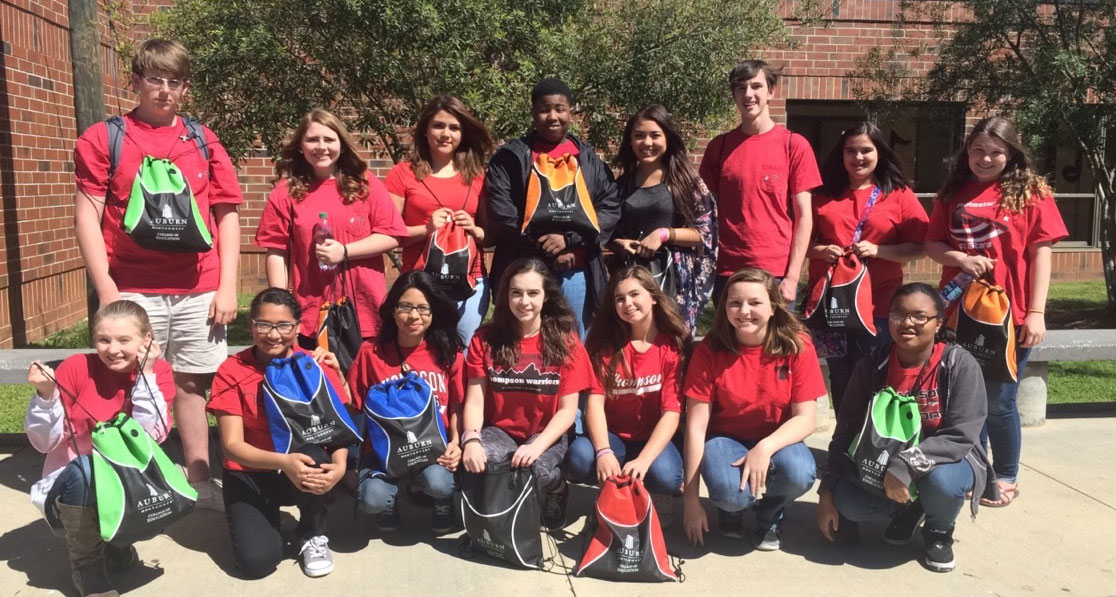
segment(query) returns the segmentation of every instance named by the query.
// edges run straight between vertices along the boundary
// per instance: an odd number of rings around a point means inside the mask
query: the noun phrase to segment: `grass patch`
[[[1049,364],[1048,391],[1048,404],[1058,404],[1100,402],[1109,402],[1116,401],[1116,361],[1081,361],[1079,362],[1053,362]]]
[[[1105,280],[1100,280],[1077,282],[1056,282],[1051,284],[1047,304],[1046,322],[1049,329],[1107,329],[1116,328],[1116,312],[1108,308]]]
[[[30,383],[20,385],[0,385],[0,433],[23,433],[23,421],[31,394],[34,390]]]

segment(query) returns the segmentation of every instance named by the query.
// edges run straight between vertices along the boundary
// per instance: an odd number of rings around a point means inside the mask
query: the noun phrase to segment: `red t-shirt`
[[[219,282],[220,264],[216,223],[212,208],[219,204],[240,205],[243,200],[233,164],[217,137],[207,128],[203,128],[210,155],[208,165],[193,139],[182,140],[189,133],[179,117],[172,126],[155,127],[140,121],[130,113],[123,115],[125,131],[118,167],[110,183],[108,174],[109,168],[108,129],[104,121],[89,127],[78,139],[75,146],[75,176],[78,189],[91,196],[106,198],[101,227],[108,258],[110,275],[120,291],[160,294],[192,294],[216,290]],[[198,209],[213,239],[213,246],[206,253],[171,253],[140,248],[123,230],[123,216],[136,174],[147,155],[171,160],[190,183]]]
[[[869,214],[860,239],[879,245],[893,245],[912,241],[917,242],[925,236],[928,219],[925,211],[912,191],[905,187],[879,197]],[[813,195],[813,243],[845,247],[849,245],[872,191],[872,187],[858,190],[847,190],[845,194],[836,198],[819,195]],[[877,258],[866,261],[871,282],[874,307],[873,316],[877,318],[887,317],[894,292],[903,282],[903,264]],[[823,260],[811,259],[809,263],[809,288],[824,278],[829,264]]]
[[[466,358],[466,379],[485,378],[487,382],[484,410],[486,426],[496,426],[520,442],[543,430],[559,408],[559,398],[589,389],[592,383],[592,367],[582,344],[574,335],[568,339],[572,350],[565,364],[548,366],[543,363],[541,351],[541,333],[520,341],[520,357],[517,363],[508,369],[493,363],[490,346],[484,341],[486,329],[482,327],[473,337]]]
[[[55,373],[61,401],[67,416],[71,421],[81,454],[91,454],[91,433],[96,423],[108,421],[124,409],[131,413],[130,405],[125,409],[126,396],[130,393],[137,380],[137,371],[126,373],[113,372],[106,367],[95,353],[72,355],[59,365]],[[160,359],[155,362],[153,369],[158,387],[162,393],[168,410],[160,415],[170,420],[170,411],[176,392],[172,371],[169,363]]]
[[[405,363],[425,381],[429,384],[439,403],[443,423],[449,431],[449,409],[464,400],[463,355],[459,352],[448,372],[439,366],[427,344],[423,341],[415,347],[399,347]],[[364,342],[348,372],[349,387],[353,395],[354,408],[363,408],[364,399],[369,389],[375,384],[402,378],[400,355],[394,344],[385,346],[377,342]]]
[[[1000,208],[1002,193],[998,182],[987,183],[967,182],[948,203],[935,200],[925,240],[942,242],[969,255],[981,255],[995,259],[994,276],[996,283],[1004,288],[1012,307],[1014,324],[1021,325],[1030,305],[1032,267],[1028,248],[1036,244],[1057,242],[1067,237],[1068,232],[1052,196],[1046,195],[1018,214]],[[961,269],[943,266],[940,286],[944,287]]]
[[[325,300],[338,292],[337,288],[332,289],[338,270],[322,270],[314,253],[313,228],[320,221],[319,214],[325,212],[334,236],[341,243],[351,243],[377,233],[406,239],[406,229],[383,184],[370,171],[367,175],[368,197],[345,204],[333,179],[317,182],[301,201],[293,201],[287,193],[287,179],[280,180],[270,194],[260,219],[255,241],[258,246],[289,251],[292,274],[291,286],[302,308],[300,333],[311,336],[317,333],[320,307]],[[383,254],[349,261],[346,294],[354,301],[362,336],[366,338],[375,336],[379,329],[378,309],[386,294]],[[292,212],[295,223],[292,234]]]
[[[426,225],[434,211],[442,207],[450,208],[455,211],[462,209],[476,219],[483,187],[483,173],[475,177],[470,185],[466,186],[460,173],[448,178],[429,176],[420,181],[415,178],[409,162],[402,162],[395,165],[386,176],[385,185],[390,194],[404,198],[402,218],[407,226]],[[405,271],[412,271],[425,246],[424,241],[403,248],[402,264]],[[476,277],[483,277],[482,259],[475,260],[472,274]]]
[[[790,404],[817,400],[827,395],[815,349],[808,335],[803,335],[804,348],[796,355],[777,357],[765,355],[760,347],[742,347],[739,354],[712,350],[709,337],[702,341],[695,349],[688,368],[683,393],[687,398],[712,404],[707,434],[728,436],[741,441],[759,441],[771,434],[791,416]]]
[[[225,360],[218,369],[213,380],[210,399],[207,405],[207,411],[218,417],[225,415],[242,417],[244,442],[256,448],[267,451],[275,451],[263,401],[262,386],[267,365],[270,361],[264,362],[257,360],[252,346]],[[345,392],[337,390],[343,386],[336,372],[330,367],[324,365],[322,369],[343,403],[349,403]],[[226,457],[223,466],[228,470],[240,471],[250,470]],[[308,354],[305,350],[295,347],[293,351]]]
[[[666,412],[681,412],[678,378],[680,357],[668,336],[659,334],[645,353],[638,353],[629,342],[623,349],[623,353],[631,369],[631,374],[626,373],[621,365],[617,367],[611,396],[606,394],[605,413],[608,429],[625,441],[645,441],[649,439],[662,414]],[[594,376],[591,393],[605,394],[604,383]],[[600,359],[606,371],[611,359],[611,355],[600,355]]]
[[[925,438],[936,433],[941,424],[943,412],[943,406],[940,401],[938,387],[938,372],[945,347],[945,343],[937,343],[923,372],[923,366],[903,368],[899,363],[896,353],[892,349],[888,365],[887,384],[900,394],[913,395],[917,402],[922,421],[922,437]],[[916,394],[912,394],[917,384],[919,390]]]
[[[576,144],[568,137],[556,144],[551,144],[542,140],[543,139],[537,137],[532,147],[532,163],[536,159],[539,154],[544,153],[555,159],[567,155],[571,155],[575,156],[579,155],[579,150]]]
[[[718,136],[709,143],[700,166],[700,175],[717,200],[719,216],[718,222],[719,246],[717,275],[729,275],[744,267],[759,267],[778,277],[784,276],[788,266],[793,234],[793,220],[790,204],[795,194],[815,188],[822,183],[812,148],[804,137],[792,133],[779,124],[759,135],[747,135],[738,128]]]

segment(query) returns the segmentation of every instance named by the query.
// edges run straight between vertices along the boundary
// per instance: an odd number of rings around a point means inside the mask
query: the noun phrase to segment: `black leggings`
[[[241,573],[249,579],[263,578],[273,572],[283,557],[283,542],[280,530],[280,506],[297,505],[300,513],[296,534],[299,544],[312,537],[327,534],[326,516],[326,496],[312,494],[298,490],[282,472],[260,471],[235,471],[225,469],[223,491],[226,513],[234,556]],[[311,456],[318,465],[331,462],[330,457],[320,446],[308,446],[299,451]]]

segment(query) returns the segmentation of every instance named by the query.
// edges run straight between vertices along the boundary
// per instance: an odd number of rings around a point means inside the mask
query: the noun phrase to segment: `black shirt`
[[[655,230],[661,228],[680,227],[675,212],[672,196],[666,184],[661,183],[655,186],[640,188],[634,187],[631,178],[621,181],[621,215],[614,238],[640,240]]]

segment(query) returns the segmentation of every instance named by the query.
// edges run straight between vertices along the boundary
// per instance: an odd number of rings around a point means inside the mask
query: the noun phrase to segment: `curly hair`
[[[345,203],[366,199],[368,194],[368,182],[366,178],[367,164],[358,154],[355,143],[340,119],[330,112],[316,107],[303,117],[289,142],[282,148],[279,159],[276,164],[276,182],[286,176],[288,193],[291,198],[297,201],[304,199],[310,187],[316,178],[312,168],[303,155],[302,142],[310,125],[316,123],[328,127],[337,134],[341,147],[341,153],[337,162],[337,170],[335,175],[337,187]]]
[[[959,190],[973,175],[969,165],[968,152],[976,137],[983,134],[1006,145],[1009,151],[1007,163],[998,181],[1002,192],[1000,207],[1008,212],[1019,213],[1042,198],[1051,194],[1051,190],[1045,178],[1034,171],[1024,149],[1017,129],[1008,119],[998,116],[992,116],[981,120],[973,128],[961,149],[955,154],[949,177],[937,196],[940,201],[949,202]]]

